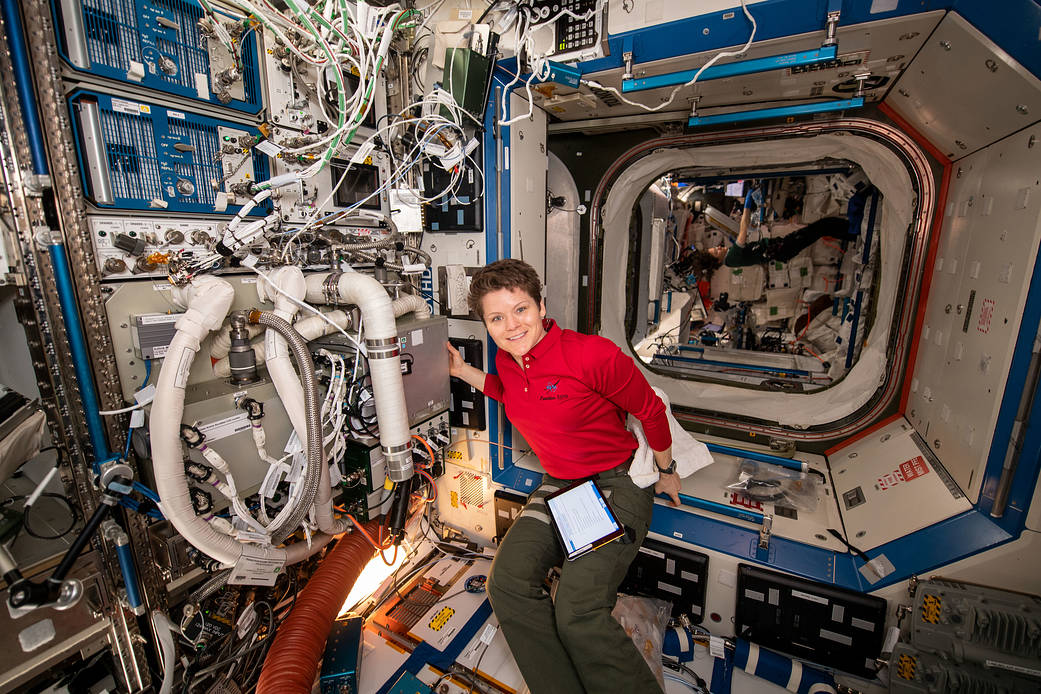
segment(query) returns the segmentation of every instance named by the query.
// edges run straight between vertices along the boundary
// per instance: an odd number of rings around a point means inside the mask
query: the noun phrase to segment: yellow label
[[[435,631],[440,631],[448,622],[456,611],[450,607],[445,607],[432,618],[429,624],[429,628]]]
[[[450,504],[452,508],[459,508],[459,497],[457,491],[451,491],[450,496]]]
[[[921,611],[922,611],[922,619],[927,622],[934,624],[938,624],[940,620],[942,604],[942,600],[937,596],[928,593],[923,600]]]
[[[897,663],[897,668],[896,668],[898,676],[906,680],[915,680],[916,661],[913,657],[907,654],[901,654]]]

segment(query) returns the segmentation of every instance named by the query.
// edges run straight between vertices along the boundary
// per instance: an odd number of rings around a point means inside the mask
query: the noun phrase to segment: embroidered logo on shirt
[[[539,395],[539,400],[545,401],[548,400],[563,400],[568,399],[569,395],[558,392],[558,386],[560,379],[546,384],[543,393]]]

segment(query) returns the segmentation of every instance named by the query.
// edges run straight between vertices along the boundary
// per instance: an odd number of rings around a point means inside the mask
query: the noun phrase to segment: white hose
[[[340,303],[355,304],[361,311],[379,428],[381,448],[387,464],[388,475],[392,481],[403,482],[413,475],[410,437],[397,343],[397,331],[391,299],[382,285],[372,277],[359,273],[342,273],[337,282],[335,300]],[[311,303],[328,303],[330,299],[325,286],[329,273],[310,274],[306,279],[306,300]]]
[[[153,625],[161,648],[163,663],[163,680],[158,694],[168,694],[172,691],[174,672],[176,665],[176,654],[173,636],[174,625],[170,621],[165,614],[159,611],[153,611],[152,616]]]
[[[227,315],[234,297],[234,290],[226,281],[210,276],[197,277],[188,287],[174,290],[172,299],[188,310],[176,323],[177,331],[169,347],[160,372],[150,418],[151,442],[155,480],[164,513],[184,539],[204,553],[226,565],[234,565],[241,555],[243,545],[234,538],[216,531],[206,520],[197,516],[192,505],[184,470],[182,448],[179,433],[184,411],[184,397],[189,373],[202,339],[219,327]],[[332,538],[320,533],[309,543],[299,542],[284,548],[251,546],[254,554],[291,564],[306,558],[326,544]]]
[[[425,299],[420,296],[411,294],[405,294],[396,299],[392,303],[392,308],[395,316],[399,317],[409,312],[413,312],[416,318],[421,320],[427,318],[431,313],[430,308]]]
[[[291,362],[288,346],[284,338],[271,328],[267,330],[265,345],[268,373],[284,406],[299,440],[306,445],[307,439],[306,415],[303,388]],[[257,282],[258,296],[262,301],[269,300],[274,304],[273,313],[291,323],[298,310],[298,303],[305,297],[306,287],[303,272],[296,266],[284,266],[274,270]],[[345,532],[350,524],[348,519],[337,520],[333,517],[331,482],[325,451],[323,446],[321,477],[314,501],[315,521],[322,532],[333,534]],[[278,287],[279,291],[272,291],[268,283]],[[320,317],[314,316],[315,320],[325,323]],[[312,415],[320,419],[320,413],[316,412]]]

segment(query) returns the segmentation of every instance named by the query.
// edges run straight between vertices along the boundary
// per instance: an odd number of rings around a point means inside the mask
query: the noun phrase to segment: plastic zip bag
[[[755,501],[784,505],[809,512],[817,511],[820,479],[815,475],[773,464],[743,458],[736,470],[736,476],[726,488],[731,491],[743,494]]]
[[[637,649],[642,655],[664,691],[664,673],[662,663],[662,652],[664,631],[669,621],[672,607],[671,603],[657,599],[619,594],[612,616],[617,620],[632,640]]]

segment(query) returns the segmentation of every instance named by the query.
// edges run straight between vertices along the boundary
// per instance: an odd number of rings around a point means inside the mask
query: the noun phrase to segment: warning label
[[[980,316],[978,324],[978,332],[985,334],[990,332],[994,309],[996,304],[995,300],[991,299],[985,299],[981,306]]]
[[[762,511],[763,507],[762,503],[745,494],[739,492],[735,492],[730,495],[729,502],[732,505],[738,506],[752,510],[758,511]]]
[[[884,491],[902,482],[907,482],[927,474],[930,470],[925,460],[921,455],[901,463],[897,469],[877,479],[878,488]]]
[[[930,472],[922,456],[918,456],[903,463],[899,466],[903,481],[909,481],[915,478]]]

